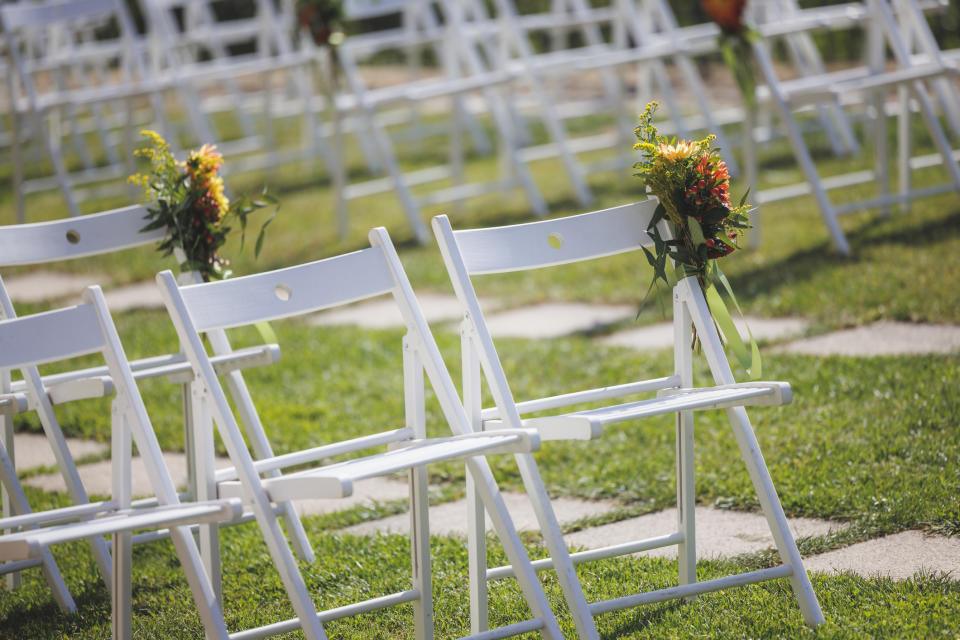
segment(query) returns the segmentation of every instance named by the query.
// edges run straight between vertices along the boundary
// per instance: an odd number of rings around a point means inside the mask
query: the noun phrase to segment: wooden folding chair
[[[198,549],[187,524],[235,519],[243,512],[239,501],[222,500],[181,504],[170,476],[118,336],[99,287],[89,287],[81,305],[19,318],[0,320],[0,367],[34,371],[38,365],[96,353],[103,355],[116,395],[112,403],[112,473],[113,491],[112,500],[32,513],[5,448],[0,445],[0,480],[17,501],[18,515],[0,520],[0,529],[15,529],[0,537],[0,562],[22,569],[41,565],[62,610],[74,611],[76,607],[48,550],[52,545],[87,539],[102,542],[105,534],[113,534],[112,597],[114,639],[132,637],[131,563],[132,531],[169,527],[169,535],[175,547],[203,621],[208,638],[227,639],[226,628],[210,582],[203,570]],[[132,445],[134,441],[145,465],[158,505],[151,508],[132,508],[130,477]],[[0,396],[0,411],[9,414],[28,409],[34,399],[23,393],[6,393]]]
[[[112,253],[163,240],[165,232],[160,229],[142,233],[147,212],[143,206],[137,205],[80,217],[53,221],[0,227],[0,267],[32,265]],[[22,379],[11,383],[9,370],[0,367],[0,393],[24,393],[36,411],[72,501],[77,505],[85,505],[89,501],[53,408],[58,402],[101,395],[109,390],[110,380],[107,367],[96,367],[64,372],[41,377],[35,366],[23,368]],[[192,378],[189,365],[182,353],[145,357],[130,363],[136,379],[164,377],[181,384],[185,422],[184,429],[190,479],[189,495],[197,495],[191,424]],[[279,349],[272,345],[234,351],[224,342],[217,345],[223,351],[214,360],[218,370],[231,376],[230,392],[239,406],[244,407],[251,403],[239,369],[271,363],[279,358]],[[294,506],[288,502],[280,506],[299,558],[309,562],[315,558]],[[244,413],[244,426],[257,448],[258,457],[273,456],[256,413]],[[92,549],[105,583],[111,584],[110,560],[106,545],[102,538],[90,538]],[[15,458],[13,427],[10,415],[0,415],[0,439],[12,462]],[[0,279],[0,318],[14,318],[15,311],[6,287]],[[3,516],[9,516],[16,512],[13,497],[3,492]],[[134,544],[149,542],[163,536],[153,533],[135,535]],[[17,573],[14,566],[8,573],[8,586],[17,586]],[[136,502],[138,506],[150,504],[151,499]],[[192,274],[184,274],[192,282]]]
[[[744,408],[745,405],[784,405],[792,400],[789,384],[782,382],[736,383],[696,277],[681,279],[674,288],[674,375],[516,403],[474,292],[471,276],[532,269],[602,257],[653,246],[646,230],[658,202],[650,200],[615,208],[546,221],[484,229],[453,231],[445,215],[433,218],[433,228],[464,316],[461,330],[465,404],[474,432],[496,433],[499,428],[536,428],[543,440],[564,439],[589,440],[600,437],[606,425],[671,413],[677,414],[677,451],[678,527],[674,533],[635,542],[570,554],[547,501],[545,488],[530,475],[523,478],[536,510],[551,558],[533,563],[537,570],[555,568],[582,638],[598,638],[593,617],[604,612],[788,576],[807,624],[820,625],[823,617]],[[696,570],[694,506],[693,411],[725,409],[783,563],[779,566],[697,583]],[[574,563],[618,556],[677,544],[679,557],[679,586],[588,604],[577,582]],[[484,554],[482,510],[476,509],[476,528],[469,533],[471,559],[473,618],[483,624],[487,581],[510,575],[511,567],[488,568]],[[695,389],[692,378],[691,325],[700,340],[716,386]],[[523,419],[525,414],[589,402],[598,402],[654,391],[656,398],[615,404],[548,417]],[[482,378],[494,398],[495,407],[481,408]]]
[[[483,434],[471,432],[462,406],[385,228],[371,230],[371,248],[303,265],[223,281],[179,287],[171,271],[157,275],[165,302],[199,386],[195,406],[213,422],[235,466],[232,470],[216,471],[209,465],[204,478],[221,497],[242,497],[256,518],[297,617],[243,632],[244,637],[262,637],[301,628],[308,639],[326,638],[322,622],[407,602],[414,603],[415,637],[423,639],[433,636],[426,463],[465,458],[471,478],[505,548],[533,617],[472,638],[499,638],[539,629],[545,638],[562,637],[545,595],[513,525],[484,456],[493,453],[514,453],[533,462],[529,452],[540,446],[536,433],[523,429]],[[255,461],[248,449],[201,338],[204,333],[213,341],[228,328],[299,315],[384,294],[391,294],[399,307],[408,331],[402,343],[406,423],[403,427]],[[318,613],[271,506],[278,501],[311,498],[341,498],[351,495],[354,481],[407,470],[410,476],[412,588]],[[454,433],[453,437],[428,439],[425,432],[424,370],[437,396],[444,415]],[[275,477],[260,476],[294,465],[316,464],[328,457],[366,450],[381,445],[391,445],[389,450]],[[201,450],[212,450],[213,425],[202,437]],[[207,573],[219,572],[218,563],[208,560]]]

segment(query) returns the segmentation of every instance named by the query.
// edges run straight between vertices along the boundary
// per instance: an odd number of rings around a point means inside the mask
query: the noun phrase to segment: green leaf
[[[687,217],[687,224],[690,234],[690,236],[695,246],[699,247],[705,243],[705,237],[700,223],[693,217]]]
[[[658,202],[647,228],[648,232],[656,228],[658,223],[662,220],[666,218],[667,212],[665,208],[661,202]]]

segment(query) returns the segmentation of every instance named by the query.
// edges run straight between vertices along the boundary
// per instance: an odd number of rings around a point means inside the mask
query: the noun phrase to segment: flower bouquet
[[[136,150],[135,155],[150,160],[151,169],[150,173],[130,175],[129,181],[144,188],[151,203],[147,208],[149,222],[141,231],[167,228],[167,237],[156,246],[164,256],[175,254],[182,272],[197,271],[204,280],[228,278],[232,273],[227,267],[230,262],[219,254],[219,250],[226,242],[234,221],[241,226],[241,250],[243,246],[248,215],[258,209],[276,204],[276,200],[264,192],[257,200],[242,199],[231,204],[225,195],[223,179],[218,175],[223,159],[214,146],[206,145],[189,153],[186,161],[178,162],[170,150],[168,143],[156,132],[145,130],[140,133],[150,141],[151,146]],[[265,230],[276,215],[275,211],[262,225],[255,244],[255,256],[259,255],[263,243]]]
[[[743,315],[726,277],[716,262],[739,248],[738,241],[748,226],[746,194],[736,207],[731,205],[729,191],[729,172],[718,150],[710,145],[716,137],[712,135],[698,141],[680,141],[661,136],[652,122],[658,103],[651,101],[641,115],[635,133],[639,141],[634,147],[644,155],[634,166],[649,192],[660,201],[646,231],[654,242],[654,251],[643,248],[654,273],[647,295],[662,281],[669,286],[686,277],[695,277],[704,293],[712,316],[735,354],[754,380],[760,376],[760,357],[756,343],[750,333],[750,355],[744,345],[716,285],[721,285],[739,313]]]

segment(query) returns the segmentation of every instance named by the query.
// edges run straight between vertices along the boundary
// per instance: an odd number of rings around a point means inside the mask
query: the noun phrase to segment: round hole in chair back
[[[65,233],[67,241],[71,244],[78,244],[80,241],[80,233],[74,229],[70,229]]]
[[[563,245],[564,241],[563,237],[559,232],[553,232],[548,235],[547,240],[549,246],[555,249],[560,249]]]
[[[284,284],[278,284],[275,288],[275,294],[277,298],[281,301],[287,301],[292,297],[292,292],[289,286]]]

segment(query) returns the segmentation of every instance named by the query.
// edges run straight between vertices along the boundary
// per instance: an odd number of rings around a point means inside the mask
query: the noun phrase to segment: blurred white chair
[[[46,0],[42,2],[0,3],[0,17],[8,58],[8,89],[10,93],[13,178],[18,220],[24,222],[24,197],[29,193],[54,188],[62,191],[71,215],[80,215],[79,203],[85,196],[130,188],[121,179],[133,170],[134,129],[139,123],[158,129],[174,143],[173,128],[163,99],[175,84],[152,75],[145,61],[143,48],[124,4],[119,0]],[[24,151],[24,133],[29,131],[42,148],[41,163],[28,163]],[[52,174],[28,176],[23,169],[28,165],[35,174],[44,170],[44,159],[52,165]],[[68,139],[82,168],[72,171]],[[90,185],[86,192],[77,190],[81,185]],[[148,113],[146,119],[140,114],[145,106]]]
[[[820,8],[791,13],[791,19],[762,30],[766,38],[752,44],[764,84],[760,96],[769,101],[785,129],[794,155],[805,179],[803,183],[788,185],[766,192],[756,191],[756,156],[751,135],[744,137],[748,145],[748,174],[759,205],[810,193],[814,196],[835,248],[843,254],[850,254],[849,244],[838,220],[842,214],[874,208],[888,211],[893,204],[905,206],[914,199],[951,190],[960,191],[960,170],[958,159],[940,119],[940,113],[960,136],[960,97],[954,81],[960,74],[960,67],[939,53],[918,3],[895,0],[868,0],[855,15],[866,31],[868,59],[864,66],[827,73],[809,75],[791,80],[780,80],[770,46],[774,38],[786,36],[819,21],[831,26],[848,24],[850,16],[827,19]],[[867,128],[873,139],[874,169],[824,177],[814,162],[796,114],[799,108],[825,104],[865,106],[872,125]],[[892,193],[890,170],[891,153],[887,140],[888,92],[898,92],[897,104],[891,105],[898,118],[898,150],[899,193]],[[911,123],[914,110],[918,112],[936,150],[933,155],[911,158]],[[875,182],[878,191],[873,197],[835,205],[828,191]],[[911,171],[933,166],[943,166],[948,182],[919,189],[912,186]]]
[[[569,554],[539,476],[524,474],[524,482],[535,507],[551,558],[533,563],[537,570],[555,569],[582,638],[598,638],[592,617],[605,612],[788,576],[807,624],[819,625],[823,617],[745,410],[744,405],[779,405],[791,402],[790,384],[782,382],[736,383],[703,294],[694,276],[679,281],[674,289],[674,375],[519,402],[515,401],[472,285],[472,276],[525,270],[587,260],[653,246],[647,231],[658,201],[648,201],[552,220],[494,228],[454,231],[445,215],[433,218],[433,226],[445,264],[464,314],[461,330],[465,404],[474,432],[497,433],[499,429],[535,428],[543,440],[567,439],[588,440],[600,437],[607,425],[664,414],[677,415],[677,449],[678,525],[675,531],[659,537]],[[782,560],[781,566],[699,582],[696,575],[693,414],[694,410],[725,409]],[[592,603],[587,603],[576,577],[574,563],[624,555],[672,545],[679,547],[679,586]],[[505,577],[513,571],[510,567],[488,568],[485,555],[482,509],[476,508],[476,528],[469,532],[474,598],[480,604],[471,616],[483,626],[487,581]],[[695,328],[716,386],[693,387],[691,325]],[[601,403],[598,408],[527,419],[520,416],[590,402]],[[656,398],[611,404],[602,401],[656,391]],[[480,404],[483,379],[496,405],[485,409]]]
[[[41,565],[61,608],[72,613],[76,608],[48,549],[53,545],[87,539],[102,547],[105,534],[113,534],[112,580],[113,638],[122,639],[132,636],[131,564],[132,531],[169,527],[169,534],[179,557],[209,638],[227,639],[226,627],[210,582],[203,570],[197,547],[187,523],[233,520],[242,514],[241,502],[226,500],[180,504],[176,492],[101,291],[98,287],[89,287],[81,305],[19,318],[0,320],[0,367],[36,371],[36,366],[94,353],[102,354],[116,395],[112,403],[111,447],[112,499],[104,502],[78,504],[70,507],[32,512],[4,447],[0,446],[0,478],[15,500],[17,515],[0,520],[0,529],[15,529],[0,536],[0,558],[3,568],[24,568]],[[158,504],[150,508],[135,508],[131,499],[131,469],[132,441],[143,459]],[[30,406],[24,394],[7,393],[0,396],[0,408],[4,413],[25,410]]]

